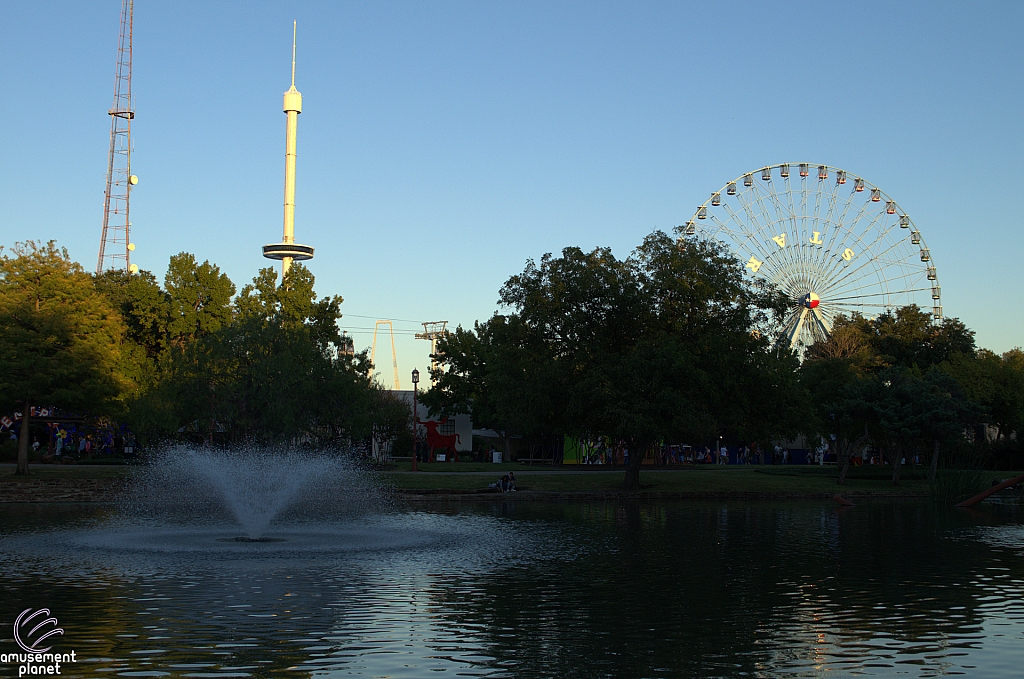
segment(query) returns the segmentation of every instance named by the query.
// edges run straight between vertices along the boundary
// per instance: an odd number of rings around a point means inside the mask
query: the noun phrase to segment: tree
[[[915,449],[932,448],[933,456],[931,467],[933,479],[940,444],[962,434],[964,423],[970,419],[974,406],[964,398],[957,384],[950,376],[935,368],[920,377],[914,371],[899,367],[890,367],[869,378],[856,381],[846,387],[843,408],[847,417],[864,422],[873,443],[890,454],[893,467],[893,484],[898,486],[903,458]]]
[[[500,302],[515,313],[495,317],[471,333],[460,331],[442,344],[438,356],[447,369],[440,377],[437,400],[453,407],[460,401],[514,426],[566,433],[581,439],[601,437],[626,444],[630,452],[624,483],[626,491],[638,491],[640,466],[650,446],[669,438],[713,436],[722,431],[741,437],[762,437],[794,428],[796,410],[788,405],[802,403],[793,376],[797,362],[791,354],[772,351],[765,330],[783,310],[784,303],[773,291],[744,278],[742,265],[718,243],[675,239],[656,231],[627,260],[619,260],[605,247],[588,252],[566,247],[558,259],[548,253],[537,263],[529,261],[523,273],[510,278],[500,291]]]
[[[811,397],[804,430],[809,435],[835,436],[837,454],[838,472],[837,484],[844,485],[853,454],[869,440],[864,408],[857,408],[856,397],[850,397],[858,382],[866,378],[861,368],[862,361],[857,360],[860,349],[853,340],[851,326],[838,325],[838,333],[832,336],[839,341],[819,342],[809,348],[800,370],[800,381]]]
[[[145,273],[136,280],[124,281],[115,276],[99,284],[120,306],[136,330],[131,334],[150,360],[152,382],[132,400],[128,418],[133,426],[144,438],[157,437],[194,423],[211,436],[221,413],[223,385],[230,381],[230,357],[218,333],[233,323],[231,300],[236,287],[217,266],[205,261],[200,265],[191,254],[183,252],[171,257],[164,279],[164,290],[155,289],[155,280]]]
[[[237,362],[237,378],[230,400],[236,427],[252,435],[275,438],[314,433],[318,430],[369,435],[372,424],[368,414],[372,410],[368,361],[364,353],[349,355],[337,324],[343,299],[339,296],[318,298],[314,290],[314,277],[303,265],[294,265],[278,286],[276,272],[273,268],[262,269],[251,284],[244,287],[236,302],[237,320],[229,332],[229,345]]]
[[[967,397],[981,406],[983,420],[996,426],[996,440],[1006,439],[1014,432],[1024,432],[1024,351],[1018,348],[1006,352],[1000,356],[988,350],[979,350],[976,355],[957,354],[943,365],[943,369],[955,378],[963,389]]]
[[[411,427],[412,415],[410,405],[391,391],[373,384],[370,391],[370,405],[371,433],[377,452],[382,455],[388,452],[399,437],[409,431]]]
[[[841,316],[834,320],[831,335],[807,348],[800,370],[800,380],[810,396],[810,403],[804,423],[803,432],[807,435],[834,438],[837,455],[838,485],[844,485],[854,453],[870,441],[865,408],[859,406],[856,388],[858,382],[865,380],[884,366],[870,344],[872,329],[862,316],[856,315],[852,318]]]
[[[636,366],[637,386],[646,383],[644,393],[656,396],[657,408],[672,415],[658,438],[678,440],[706,438],[720,435],[742,441],[762,441],[796,433],[806,400],[796,377],[796,355],[773,346],[772,332],[786,311],[788,301],[761,280],[745,278],[743,265],[718,242],[683,239],[676,240],[656,231],[629,258],[640,279],[642,299],[650,306],[637,356],[642,362]],[[652,367],[645,372],[644,361]]]
[[[506,457],[510,452],[510,439],[514,436],[534,438],[562,434],[562,423],[559,416],[563,409],[560,399],[558,372],[562,364],[555,361],[539,333],[534,332],[517,316],[496,315],[484,323],[476,323],[472,332],[459,327],[439,340],[436,357],[442,367],[433,374],[435,382],[432,388],[423,394],[422,400],[432,411],[447,415],[470,412],[479,426],[495,430],[502,436]]]
[[[812,396],[812,416],[805,421],[805,433],[835,435],[839,462],[839,483],[844,483],[852,452],[870,440],[895,452],[894,483],[898,483],[903,450],[907,446],[919,446],[929,430],[934,470],[941,442],[949,439],[949,432],[965,426],[968,413],[975,412],[958,387],[943,382],[935,372],[940,365],[949,372],[956,365],[965,372],[976,366],[974,335],[959,320],[946,318],[936,325],[930,315],[913,304],[871,319],[858,315],[835,318],[830,337],[808,348],[801,370],[801,380]]]
[[[921,433],[922,443],[932,445],[932,453],[929,468],[929,480],[934,481],[936,477],[941,446],[963,439],[964,430],[967,425],[976,421],[981,412],[981,406],[967,397],[959,383],[945,371],[933,366],[923,377],[924,388],[921,403]]]
[[[862,325],[871,348],[885,365],[919,369],[922,373],[932,366],[938,365],[958,355],[974,355],[975,349],[974,333],[956,318],[944,318],[937,324],[933,322],[932,316],[915,305],[897,308],[894,312],[881,314],[872,320],[857,317],[856,322]]]
[[[183,327],[195,329],[194,339],[171,347],[160,386],[146,397],[150,402],[171,404],[174,428],[192,422],[210,438],[217,429],[227,431],[236,440],[323,440],[341,436],[368,436],[372,430],[374,409],[365,353],[349,354],[338,327],[341,297],[316,298],[313,276],[304,266],[296,264],[278,286],[278,274],[271,268],[263,269],[240,293],[226,316],[213,304],[214,315],[195,319]],[[187,280],[212,280],[223,294],[229,287],[211,266],[204,275],[183,277]],[[194,297],[214,299],[214,294],[200,290]],[[186,318],[189,307],[184,304],[178,318]]]
[[[108,270],[94,277],[95,286],[121,315],[126,327],[126,338],[141,348],[149,361],[156,362],[168,348],[171,301],[169,295],[161,289],[154,275],[147,271],[142,270],[134,274],[121,270]]]
[[[126,384],[116,370],[121,358],[121,341],[126,331],[120,317],[94,286],[89,275],[51,240],[45,245],[30,241],[14,245],[13,256],[0,255],[0,378],[0,403],[8,407],[21,403],[23,415],[16,473],[26,475],[32,406],[54,406],[82,413],[110,414],[116,411],[116,399]]]
[[[170,342],[179,347],[200,337],[217,331],[231,322],[232,315],[231,300],[237,289],[225,274],[220,273],[219,267],[206,261],[199,265],[192,254],[183,252],[171,257],[164,282],[170,308],[170,316],[167,328]]]
[[[170,318],[169,299],[150,272],[142,271],[134,274],[121,270],[109,270],[92,277],[95,287],[106,299],[113,309],[120,314],[126,331],[122,337],[118,372],[131,387],[122,393],[122,398],[128,408],[128,419],[133,422],[137,421],[140,409],[130,407],[159,382],[161,362],[169,349],[168,325]]]

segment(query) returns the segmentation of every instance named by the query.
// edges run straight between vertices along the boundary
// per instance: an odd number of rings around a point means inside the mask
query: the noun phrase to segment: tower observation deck
[[[263,257],[282,261],[282,278],[288,271],[293,261],[302,261],[312,259],[314,254],[314,247],[296,243],[294,237],[295,192],[296,176],[296,151],[297,119],[302,110],[302,96],[295,86],[295,63],[297,23],[293,23],[293,40],[291,86],[284,94],[283,103],[283,112],[287,115],[285,179],[284,192],[284,217],[282,242],[263,246]]]

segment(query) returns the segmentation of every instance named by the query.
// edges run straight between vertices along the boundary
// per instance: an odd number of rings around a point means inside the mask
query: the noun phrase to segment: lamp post
[[[411,468],[413,472],[418,471],[417,464],[417,432],[418,416],[417,397],[419,377],[419,373],[418,369],[413,369],[412,374],[413,392],[413,419],[412,466]]]

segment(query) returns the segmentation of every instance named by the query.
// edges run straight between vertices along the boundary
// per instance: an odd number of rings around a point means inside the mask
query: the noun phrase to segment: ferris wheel
[[[888,195],[862,178],[835,167],[806,163],[770,165],[741,176],[713,193],[682,228],[684,235],[710,237],[726,243],[742,260],[749,274],[765,278],[790,299],[790,307],[780,329],[779,339],[799,351],[829,336],[836,316],[858,314],[869,317],[909,304],[932,308],[933,320],[942,319],[941,293],[934,261],[921,233],[908,216]]]

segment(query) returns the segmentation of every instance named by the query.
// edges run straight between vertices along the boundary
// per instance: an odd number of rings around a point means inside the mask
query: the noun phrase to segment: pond
[[[76,662],[62,664],[62,676],[189,677],[816,677],[820,676],[925,677],[958,674],[974,677],[1018,676],[1024,661],[1024,506],[988,504],[968,513],[923,502],[885,501],[844,509],[825,502],[554,502],[496,499],[481,502],[393,504],[378,512],[331,521],[271,526],[262,542],[238,542],[235,529],[213,522],[169,528],[158,522],[124,522],[113,509],[84,505],[0,505],[0,653],[16,653],[11,624],[24,609],[48,608],[65,632],[46,641],[59,653],[76,652]],[[17,664],[7,664],[0,673],[17,677]]]

